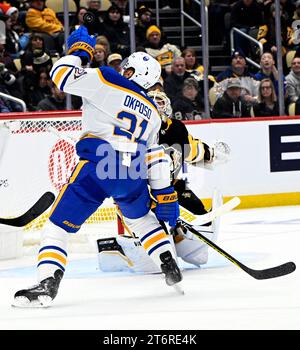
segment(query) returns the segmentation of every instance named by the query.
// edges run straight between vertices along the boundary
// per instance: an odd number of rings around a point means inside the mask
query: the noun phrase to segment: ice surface
[[[142,275],[126,273],[104,273],[99,271],[96,256],[72,254],[57,297],[49,309],[20,309],[11,307],[12,297],[17,290],[35,284],[35,257],[26,257],[16,260],[0,261],[0,329],[101,329],[105,330],[124,329],[247,329],[300,329],[300,206],[270,208],[235,211],[225,215],[222,220],[218,245],[251,268],[262,269],[275,266],[290,261],[294,261],[298,269],[290,275],[269,280],[257,281],[214,251],[210,249],[209,262],[200,269],[182,263],[184,280],[183,285],[185,295],[181,296],[171,287],[166,286],[162,275]]]

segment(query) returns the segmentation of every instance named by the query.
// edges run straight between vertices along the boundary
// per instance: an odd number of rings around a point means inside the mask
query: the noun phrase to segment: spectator
[[[253,104],[257,101],[258,91],[259,82],[255,78],[253,74],[249,73],[247,69],[245,55],[241,50],[236,50],[232,55],[231,66],[226,70],[218,75],[216,79],[217,83],[214,86],[214,90],[217,98],[221,97],[227,87],[228,79],[235,78],[240,79],[241,87],[241,93],[243,97],[243,100],[249,104]]]
[[[12,16],[12,21],[14,25],[17,21],[18,17],[18,12],[19,12],[17,7],[11,6],[11,4],[6,2],[1,2],[0,5],[0,13],[6,16]]]
[[[101,36],[97,36],[96,40],[96,44],[100,44],[100,45],[104,46],[105,50],[106,50],[106,54],[109,55],[111,53],[110,44],[108,40],[104,35],[99,35]]]
[[[182,57],[185,59],[186,71],[190,73],[203,74],[203,66],[201,66],[198,62],[196,54],[196,51],[192,48],[186,48],[182,53]]]
[[[117,6],[121,9],[123,14],[126,15],[124,14],[128,15],[129,13],[129,11],[128,0],[111,0],[111,2],[112,4]]]
[[[277,100],[276,92],[273,84],[271,79],[267,78],[261,80],[259,88],[258,103],[253,106],[253,112],[255,117],[276,116],[280,115],[279,114],[279,106]]]
[[[300,21],[300,0],[299,0],[295,3],[296,9],[291,20],[290,19],[288,31],[289,39],[288,44],[290,49],[295,50],[300,47],[299,45],[300,43],[300,25],[299,27]]]
[[[88,23],[85,23],[84,19],[84,15],[88,12],[88,9],[85,7],[79,7],[78,11],[75,16],[72,22],[70,29],[70,33],[71,33],[75,30],[79,28],[81,25],[85,25],[88,29],[91,34],[91,30],[88,27]]]
[[[90,67],[93,68],[97,68],[106,65],[106,61],[107,57],[106,51],[104,46],[99,44],[96,44],[92,62],[91,61]]]
[[[123,14],[121,9],[115,5],[110,6],[105,15],[103,25],[104,30],[103,34],[108,40],[110,44],[111,52],[118,53],[124,57],[129,56],[130,52],[130,41],[129,28],[127,24],[123,20]]]
[[[30,0],[30,7],[27,12],[26,17],[26,23],[30,31],[35,32],[40,32],[45,40],[45,43],[48,49],[53,51],[55,50],[62,54],[63,49],[64,39],[64,29],[62,24],[56,16],[55,12],[51,9],[46,7],[45,0]]]
[[[102,13],[100,9],[101,9],[101,1],[99,0],[87,0],[87,11],[92,14],[93,14],[95,20],[89,23],[84,23],[87,28],[90,35],[98,35],[103,33],[103,24],[102,26],[103,18]]]
[[[7,67],[8,71],[14,75],[17,75],[18,73],[17,67],[16,66],[11,56],[6,50],[5,45],[5,41],[0,41],[0,62],[3,63],[4,63],[6,69]]]
[[[300,105],[300,57],[295,56],[292,61],[291,69],[290,73],[286,76],[286,88],[287,104],[289,104],[295,102],[296,104],[296,108],[299,109]]]
[[[29,39],[28,34],[23,34],[19,36],[19,35],[13,27],[17,23],[18,13],[18,9],[15,7],[13,7],[6,3],[0,3],[0,13],[4,15],[2,15],[2,20],[5,21],[6,41],[5,46],[8,53],[14,58],[18,58],[20,54],[26,47],[28,43]]]
[[[0,91],[5,94],[10,95],[12,95],[18,98],[22,99],[23,96],[21,95],[20,90],[19,84],[17,83],[15,75],[10,72],[5,66],[5,64],[1,62],[0,65]],[[21,106],[20,105],[12,101],[6,100],[3,99],[3,105],[0,109],[5,109],[6,106],[10,111],[14,112],[18,112],[23,111]]]
[[[49,72],[52,67],[52,60],[50,56],[50,51],[46,50],[43,36],[39,33],[33,33],[30,38],[30,40],[27,49],[24,54],[20,57],[21,61],[21,65],[23,70],[30,65],[34,71],[38,73],[41,68],[46,68]]]
[[[212,118],[231,118],[250,117],[250,110],[248,106],[242,98],[241,95],[241,81],[237,78],[233,78],[227,81],[227,87],[222,97],[218,99],[214,105],[212,113]]]
[[[276,95],[278,95],[278,70],[277,70],[273,56],[271,52],[266,52],[261,55],[260,64],[261,68],[259,72],[255,74],[255,79],[259,81],[263,79],[270,78],[274,86],[276,91]]]
[[[199,64],[197,59],[196,52],[193,48],[186,48],[182,53],[182,58],[183,56],[185,60],[186,70],[187,72],[198,81],[203,81],[203,76],[204,70],[203,66]],[[211,75],[208,75],[209,85],[209,87],[212,87],[215,82],[215,78]]]
[[[166,75],[171,73],[171,69],[172,61],[176,58],[181,56],[181,52],[176,46],[169,43],[166,43],[162,36],[161,30],[157,26],[153,25],[147,29],[146,33],[146,37],[147,41],[145,44],[145,49],[147,53],[158,60],[161,65],[162,69],[162,76],[165,77]]]
[[[117,53],[112,53],[114,54],[110,54],[107,59],[107,65],[112,68],[118,72],[122,71],[121,70],[122,55],[121,57],[121,55]]]
[[[256,37],[257,35],[258,29],[263,23],[263,12],[260,4],[255,0],[238,0],[233,6],[231,12],[231,16],[230,20],[231,22],[231,27],[235,27],[237,28],[246,34]],[[249,42],[240,35],[235,35],[235,47],[241,48],[248,56],[249,52]]]
[[[168,96],[173,104],[175,101],[176,96],[182,89],[183,84],[184,80],[190,76],[190,75],[187,71],[186,73],[185,61],[183,57],[178,57],[173,60],[171,68],[172,69],[171,74],[168,75],[164,82],[164,88],[165,92]]]
[[[137,46],[142,46],[146,41],[146,34],[147,30],[152,24],[152,17],[151,19],[152,14],[151,10],[147,7],[143,5],[142,4],[137,11],[138,13],[138,17],[137,22],[135,26],[135,30],[136,40]]]
[[[37,110],[40,111],[48,111],[61,110],[65,110],[66,108],[66,96],[64,92],[59,90],[53,82],[51,85],[51,95],[46,97],[39,102],[37,106]]]
[[[198,83],[194,78],[190,77],[185,80],[182,87],[182,91],[180,95],[178,95],[173,105],[174,118],[182,120],[197,120],[202,119],[203,105],[204,107],[203,101],[199,92],[199,88]]]
[[[276,40],[275,15],[275,4],[270,5],[270,16],[266,23],[259,28],[259,32],[257,38],[263,45],[265,51],[269,51],[276,55],[277,51]],[[288,45],[288,27],[287,22],[285,18],[282,14],[282,6],[280,11],[281,29],[282,53],[284,56],[286,52],[286,48]]]
[[[27,92],[24,95],[24,100],[26,104],[29,111],[36,111],[38,103],[42,100],[51,95],[51,81],[48,70],[42,67],[38,74],[33,71],[27,71],[27,75],[24,75],[23,84],[23,89]]]

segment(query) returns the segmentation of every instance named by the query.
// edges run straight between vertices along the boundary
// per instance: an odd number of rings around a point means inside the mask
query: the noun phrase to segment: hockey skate
[[[160,258],[162,262],[161,267],[162,272],[165,274],[165,278],[167,286],[172,286],[177,283],[179,283],[182,279],[182,275],[180,270],[172,256],[170,252],[166,250],[166,252],[160,254]]]
[[[63,272],[60,270],[55,270],[54,277],[50,277],[45,279],[38,284],[30,288],[21,290],[16,293],[14,297],[14,301],[12,306],[19,307],[47,307],[51,305],[51,303],[57,294],[60,282],[63,276]]]

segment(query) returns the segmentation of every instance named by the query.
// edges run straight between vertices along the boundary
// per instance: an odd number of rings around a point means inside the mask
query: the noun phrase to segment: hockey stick
[[[0,218],[0,224],[2,224],[17,227],[21,227],[25,226],[41,215],[43,213],[51,206],[55,199],[55,195],[51,192],[45,192],[40,198],[27,212],[20,216],[15,218]]]
[[[296,266],[294,262],[288,262],[284,264],[274,267],[266,269],[260,270],[255,270],[248,267],[239,261],[221,248],[213,242],[199,232],[191,225],[183,219],[179,219],[180,224],[185,227],[198,237],[201,240],[207,244],[230,261],[237,266],[254,278],[260,280],[274,278],[286,275],[291,273],[296,270]]]
[[[230,211],[239,205],[241,201],[239,197],[235,197],[233,198],[217,208],[207,213],[202,215],[198,215],[194,214],[185,208],[181,206],[180,207],[180,215],[179,219],[193,226],[200,226],[212,221],[216,218]]]

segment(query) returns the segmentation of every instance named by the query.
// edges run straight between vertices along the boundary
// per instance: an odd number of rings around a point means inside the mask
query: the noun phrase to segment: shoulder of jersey
[[[100,67],[102,68],[98,68],[98,69],[100,73],[99,75],[101,80],[105,83],[114,87],[118,89],[127,91],[129,93],[133,93],[137,95],[143,99],[148,101],[148,103],[152,105],[153,108],[157,109],[155,104],[154,103],[141,88],[139,88],[136,84],[129,80],[124,77],[113,69],[109,67]]]
[[[171,120],[172,124],[171,122],[171,127],[178,129],[185,130],[186,128],[185,124],[180,120],[174,118],[174,119],[172,118]]]

